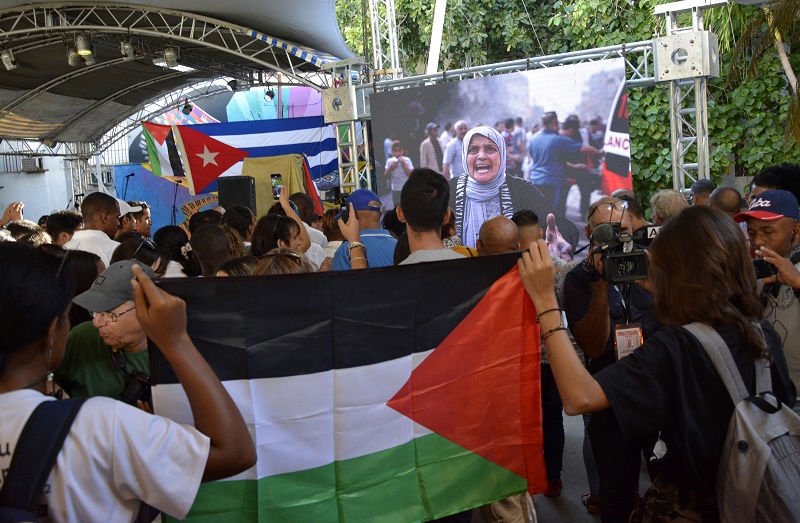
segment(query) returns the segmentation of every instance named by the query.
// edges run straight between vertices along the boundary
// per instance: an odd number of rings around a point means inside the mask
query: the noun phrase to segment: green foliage
[[[758,63],[758,74],[741,80],[733,88],[723,77],[709,82],[709,135],[712,146],[711,159],[711,169],[714,176],[723,175],[733,159],[743,174],[753,176],[768,166],[784,161],[800,163],[800,150],[793,143],[785,141],[784,124],[790,101],[785,78],[782,74],[782,68],[776,56],[765,55]],[[729,54],[722,57],[727,60],[732,59]]]
[[[544,42],[553,37],[553,31],[545,24],[553,10],[552,6],[545,2],[506,0],[450,0],[447,4],[443,31],[440,61],[440,69],[454,69],[468,66],[494,63],[532,56],[547,54]],[[428,0],[397,0],[396,4],[399,45],[402,51],[401,59],[405,68],[414,72],[418,65],[427,63],[435,2]]]
[[[513,59],[580,50],[650,39],[662,30],[654,14],[654,6],[668,0],[558,0],[554,2],[503,0],[450,0],[445,18],[441,61],[448,69],[507,61]],[[753,175],[769,165],[783,161],[800,162],[800,148],[785,141],[785,114],[795,115],[788,129],[800,139],[800,99],[792,96],[776,53],[767,46],[749,46],[750,56],[757,55],[752,75],[744,77],[728,74],[733,63],[746,67],[751,63],[733,52],[745,28],[760,27],[760,32],[752,32],[757,37],[767,32],[762,9],[733,5],[707,12],[705,22],[721,36],[721,70],[724,77],[708,82],[708,116],[711,151],[710,170],[716,182],[736,164],[739,173]],[[668,84],[628,89],[634,189],[644,202],[657,190],[672,187],[672,180]],[[396,0],[398,33],[404,66],[411,71],[427,61],[434,2],[430,0]],[[773,11],[784,39],[795,52],[788,57],[795,71],[800,70],[800,33],[796,16],[788,16],[782,11]],[[349,14],[340,18],[355,28],[343,30],[350,45],[350,34],[361,34],[361,0],[337,0],[338,13],[346,4]],[[800,0],[780,0],[784,4],[798,5]],[[761,26],[755,21],[761,16]]]
[[[364,23],[366,22],[367,39],[371,38],[370,34],[369,13],[368,6],[365,10],[361,0],[336,0],[336,9],[337,21],[343,38],[349,49],[358,56],[365,57],[366,51],[364,47],[365,42],[364,27]],[[364,19],[364,14],[366,14],[367,20]],[[371,60],[371,56],[366,58]]]

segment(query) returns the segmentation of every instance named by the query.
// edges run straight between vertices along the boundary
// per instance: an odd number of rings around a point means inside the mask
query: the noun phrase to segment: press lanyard
[[[629,305],[630,301],[630,285],[625,285],[624,290],[624,297],[623,293],[615,283],[613,286],[617,294],[622,305],[625,319],[624,323],[628,325],[631,321],[630,314],[630,309]]]

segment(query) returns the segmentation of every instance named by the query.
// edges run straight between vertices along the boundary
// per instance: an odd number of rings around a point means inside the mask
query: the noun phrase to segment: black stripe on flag
[[[372,364],[435,348],[452,331],[483,297],[494,282],[515,265],[520,253],[359,271],[335,272],[273,277],[174,279],[160,279],[159,287],[187,301],[188,333],[221,380],[250,379],[292,376]],[[155,347],[150,347],[154,383],[176,383],[177,379],[165,359]]]

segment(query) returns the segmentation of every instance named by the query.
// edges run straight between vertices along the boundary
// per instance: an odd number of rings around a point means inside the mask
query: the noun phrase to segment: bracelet
[[[348,246],[348,261],[352,261],[350,252],[355,248],[361,248],[365,257],[367,254],[367,249],[365,245],[363,243],[359,242],[350,242]]]
[[[364,257],[355,257],[350,259],[351,263],[356,260],[366,260],[366,258]]]
[[[560,308],[551,308],[553,309],[549,309],[539,314],[536,318],[536,322],[539,323],[539,319],[544,315],[548,313],[556,311],[560,313],[562,312]]]
[[[559,331],[564,331],[568,330],[562,325],[560,326],[555,328],[548,331],[543,335],[542,334],[542,339],[543,343],[545,341],[556,332]]]

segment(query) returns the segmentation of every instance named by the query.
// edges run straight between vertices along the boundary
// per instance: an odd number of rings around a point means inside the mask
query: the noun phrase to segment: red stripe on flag
[[[151,122],[143,122],[143,125],[159,145],[163,145],[167,137],[172,130],[171,126],[167,125],[158,124]]]
[[[303,154],[303,162],[302,160],[304,175],[304,180],[307,194],[311,197],[314,202],[314,212],[321,217],[325,211],[322,202],[315,184],[311,175],[307,159]]]
[[[543,440],[541,424],[540,351],[539,330],[533,305],[523,287],[516,266],[492,285],[488,292],[466,317],[414,371],[408,381],[388,403],[390,407],[449,440],[525,478],[532,494],[543,492],[547,484],[543,453]]]

